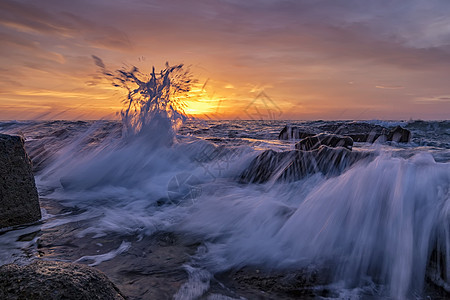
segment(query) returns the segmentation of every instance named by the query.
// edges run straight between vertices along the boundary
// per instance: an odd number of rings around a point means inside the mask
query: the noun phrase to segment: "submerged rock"
[[[349,137],[345,136],[338,135],[332,134],[318,134],[318,135],[307,137],[303,139],[294,146],[298,150],[304,150],[306,151],[318,149],[322,145],[333,147],[342,147],[351,150],[353,145],[353,139]]]
[[[96,269],[84,265],[52,261],[37,261],[29,265],[23,266],[12,264],[4,265],[0,267],[0,299],[34,299],[38,300],[57,299],[94,299],[115,300],[126,299],[115,285],[102,273]]]
[[[316,299],[324,297],[336,296],[326,286],[330,281],[329,275],[331,271],[324,268],[319,268],[307,267],[298,269],[286,270],[271,270],[257,269],[254,267],[246,267],[236,270],[231,270],[214,275],[218,280],[226,286],[226,288],[212,285],[211,289],[221,293],[226,293],[233,299]]]
[[[19,136],[13,136],[0,134],[0,228],[21,224],[33,222],[39,220],[41,217],[38,195],[31,166],[31,162],[24,148],[24,140]]]
[[[321,145],[319,149],[308,151],[295,150],[291,151],[277,152],[270,150],[265,151],[259,155],[251,162],[249,167],[241,174],[240,181],[244,183],[263,183],[270,180],[281,181],[296,181],[319,172],[330,176],[337,175],[356,162],[362,159],[369,157],[369,153],[353,152],[343,147],[333,148]]]

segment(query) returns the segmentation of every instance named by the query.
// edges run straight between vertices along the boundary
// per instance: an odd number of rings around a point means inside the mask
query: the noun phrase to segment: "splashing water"
[[[151,191],[153,184],[148,185],[147,181],[155,175],[165,174],[167,170],[177,169],[185,164],[184,157],[170,148],[174,141],[176,131],[186,118],[183,112],[185,105],[184,100],[195,82],[189,72],[183,68],[182,64],[171,66],[167,63],[163,70],[156,72],[154,66],[151,73],[147,75],[141,73],[135,66],[128,70],[117,70],[113,72],[107,70],[102,60],[94,56],[95,63],[100,67],[101,71],[112,83],[116,87],[127,90],[127,96],[123,101],[124,107],[121,113],[122,123],[122,132],[121,137],[117,138],[116,128],[112,131],[106,131],[103,136],[92,148],[92,136],[99,130],[105,130],[102,122],[95,123],[84,132],[71,139],[71,143],[60,148],[53,155],[53,161],[40,175],[38,179],[44,184],[57,185],[61,184],[65,190],[103,190],[109,186],[123,186],[132,190],[129,194],[140,193],[141,189],[146,194],[156,195]],[[163,175],[163,182],[168,179]],[[156,193],[162,198],[162,193]]]
[[[184,101],[192,87],[194,81],[189,71],[183,69],[183,63],[171,67],[167,62],[164,69],[157,74],[153,66],[152,71],[149,75],[142,74],[137,67],[132,67],[130,71],[122,70],[118,70],[114,72],[108,71],[100,58],[93,56],[96,63],[101,69],[103,74],[111,79],[114,86],[124,88],[127,92],[127,98],[123,101],[125,108],[121,111],[122,123],[127,134],[132,135],[143,134],[152,128],[155,130],[161,130],[163,125],[172,134],[171,129],[178,129],[186,118],[184,111],[186,105]],[[160,124],[168,121],[170,120],[170,124]]]
[[[209,124],[195,123],[188,133],[193,135],[177,136],[177,128],[186,120],[184,98],[190,90],[193,81],[182,65],[167,66],[160,72],[152,71],[147,77],[134,67],[129,71],[121,70],[110,73],[99,58],[93,57],[96,63],[113,84],[128,91],[121,114],[122,124],[98,122],[91,126],[77,124],[78,135],[69,130],[66,138],[63,134],[43,142],[50,145],[51,158],[36,177],[39,188],[51,186],[51,197],[86,210],[76,220],[95,218],[95,222],[83,231],[85,235],[92,233],[96,237],[110,234],[135,235],[144,238],[161,229],[188,236],[201,244],[202,250],[193,259],[193,263],[182,266],[190,275],[174,298],[202,297],[208,290],[214,274],[247,266],[255,266],[271,270],[294,270],[312,266],[327,266],[331,283],[341,283],[347,288],[363,287],[368,278],[371,283],[384,286],[387,292],[372,295],[402,299],[420,292],[428,272],[433,268],[437,280],[448,289],[450,269],[450,171],[448,148],[437,148],[435,139],[430,146],[419,141],[406,145],[356,145],[354,150],[373,154],[373,159],[366,160],[332,176],[315,173],[297,181],[289,182],[270,180],[264,184],[241,184],[237,180],[261,149],[290,150],[294,145],[279,142],[275,139],[284,122],[263,123],[240,121]],[[168,196],[168,188],[179,183],[180,173],[196,179],[189,183],[202,192],[188,202],[167,200],[172,195],[183,192],[184,186]],[[88,259],[100,264],[133,249],[133,242],[127,242],[109,252],[82,256],[79,261]],[[225,162],[220,154],[222,148],[233,151],[233,159]],[[223,141],[221,147],[204,140],[208,138]],[[428,136],[427,131],[419,129],[423,136]]]

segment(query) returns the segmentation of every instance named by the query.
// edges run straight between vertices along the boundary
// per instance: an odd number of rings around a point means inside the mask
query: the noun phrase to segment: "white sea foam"
[[[98,265],[103,262],[106,261],[110,260],[124,252],[125,252],[130,248],[131,244],[132,243],[128,242],[122,241],[121,245],[116,249],[106,253],[97,255],[83,256],[76,260],[75,262],[94,261],[88,265],[90,266],[94,266]]]

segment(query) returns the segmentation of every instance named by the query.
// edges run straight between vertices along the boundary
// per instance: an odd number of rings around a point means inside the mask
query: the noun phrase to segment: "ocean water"
[[[181,66],[168,67],[160,73],[153,72],[142,82],[135,69],[114,73],[107,72],[102,62],[98,64],[106,76],[110,76],[130,91],[120,121],[0,121],[0,133],[23,135],[25,146],[32,161],[43,210],[43,219],[35,224],[4,229],[0,233],[0,263],[26,263],[34,259],[56,259],[89,264],[103,270],[131,299],[168,298],[182,299],[285,298],[297,297],[351,299],[420,299],[438,295],[445,299],[450,291],[450,121],[283,121],[279,120],[251,121],[239,120],[219,121],[187,119],[175,92],[188,92],[189,76],[169,76],[181,70]],[[352,151],[368,157],[338,172],[310,173],[298,180],[279,180],[279,174],[271,174],[265,183],[244,183],[241,176],[257,156],[267,150],[278,152],[294,150],[296,140],[280,141],[277,135],[287,123],[310,132],[339,132],[344,129],[379,125],[390,128],[400,125],[412,132],[410,143],[384,142],[380,139],[374,143],[355,143]],[[440,293],[429,293],[430,282]]]
[[[129,135],[120,121],[46,121],[0,122],[0,133],[24,135],[26,148],[33,161],[37,184],[41,197],[53,199],[68,207],[77,207],[82,213],[54,218],[46,213],[41,226],[49,228],[63,224],[96,219],[74,237],[134,236],[143,241],[159,231],[173,232],[198,242],[197,251],[182,267],[190,276],[174,296],[179,299],[200,297],[206,293],[215,274],[250,266],[263,270],[287,273],[306,268],[327,268],[328,288],[341,291],[331,298],[357,298],[365,296],[401,298],[420,297],[426,278],[432,278],[445,289],[449,289],[450,253],[450,122],[403,121],[399,122],[368,121],[368,123],[392,127],[399,125],[412,131],[411,143],[355,143],[353,151],[370,152],[374,158],[354,165],[338,176],[329,176],[319,173],[294,182],[270,181],[264,184],[242,184],[238,178],[256,156],[265,150],[284,151],[294,149],[295,141],[278,141],[278,133],[287,123],[319,132],[334,126],[350,126],[358,121],[333,122],[329,121],[302,122],[282,121],[218,121],[188,120],[175,131],[167,118],[160,114],[154,117],[145,130]],[[25,227],[2,233],[1,263],[17,261],[24,255],[15,241],[18,232],[23,235]],[[120,247],[106,253],[80,257],[76,261],[99,265],[119,254],[129,251],[134,241],[121,241]]]

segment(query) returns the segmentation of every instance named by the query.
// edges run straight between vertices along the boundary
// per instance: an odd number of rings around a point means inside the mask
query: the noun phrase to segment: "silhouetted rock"
[[[242,183],[263,183],[270,180],[279,181],[294,181],[299,180],[309,175],[320,172],[328,176],[337,175],[356,162],[369,156],[369,153],[353,152],[342,147],[332,148],[325,146],[320,146],[320,148],[312,151],[305,151],[297,150],[280,152],[276,152],[272,150],[265,151],[259,155],[252,161],[247,169],[241,174],[240,179]]]
[[[65,299],[69,300],[82,299],[117,300],[125,298],[115,285],[102,273],[94,268],[79,264],[51,261],[38,261],[26,266],[21,266],[14,264],[4,265],[0,267],[0,299],[33,299],[37,300],[60,299]]]
[[[353,141],[352,138],[345,136],[330,134],[318,134],[318,135],[307,137],[303,139],[294,146],[298,150],[303,150],[307,151],[317,149],[322,145],[333,147],[342,147],[351,150],[353,145]]]
[[[304,131],[304,130],[298,127],[287,125],[281,130],[279,134],[278,139],[283,140],[293,140],[291,139],[297,140],[305,138],[310,136],[314,136],[316,134],[312,132],[310,132]]]
[[[19,136],[13,136],[0,134],[0,228],[21,224],[33,222],[39,220],[41,217],[38,195],[31,166],[31,162],[24,148],[24,140]]]

